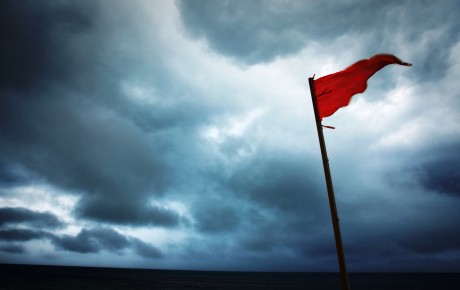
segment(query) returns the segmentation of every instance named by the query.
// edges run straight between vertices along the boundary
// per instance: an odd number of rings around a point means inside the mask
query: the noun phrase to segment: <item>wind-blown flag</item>
[[[395,56],[390,54],[378,54],[368,59],[364,59],[355,63],[344,70],[322,77],[314,81],[315,91],[317,99],[320,120],[333,114],[340,108],[348,105],[353,95],[364,92],[367,87],[367,80],[378,71],[387,65],[392,64],[397,64],[407,66],[411,66],[412,64],[404,62]]]

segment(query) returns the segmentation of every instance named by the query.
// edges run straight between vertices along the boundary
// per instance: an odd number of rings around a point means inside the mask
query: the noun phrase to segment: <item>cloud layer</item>
[[[337,264],[322,166],[306,78],[314,74],[320,76],[340,70],[357,60],[382,52],[390,52],[415,65],[411,68],[387,67],[372,78],[365,94],[354,97],[350,106],[323,121],[338,128],[325,132],[348,263],[351,271],[459,271],[459,241],[453,229],[459,227],[459,181],[460,105],[457,80],[460,73],[460,43],[456,0],[433,4],[428,1],[346,1],[340,4],[329,1],[198,1],[126,2],[81,1],[77,3],[49,1],[6,1],[0,4],[1,24],[0,83],[0,262],[91,265],[106,261],[106,265],[157,268],[190,269],[308,271],[337,271]]]

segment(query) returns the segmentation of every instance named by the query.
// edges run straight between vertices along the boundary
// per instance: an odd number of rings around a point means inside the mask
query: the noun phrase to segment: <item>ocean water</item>
[[[237,290],[241,289],[254,290],[264,289],[275,290],[291,290],[295,289],[310,290],[317,290],[341,289],[339,273],[270,273],[236,272],[184,271],[154,270],[82,267],[38,266],[20,265],[0,265],[0,289],[4,290],[17,289],[32,289],[36,290],[55,289],[71,290],[76,289],[92,290],[145,289],[160,290],[195,289],[210,289]],[[448,290],[460,289],[460,273],[350,273],[351,290],[381,290],[385,289],[398,290]]]

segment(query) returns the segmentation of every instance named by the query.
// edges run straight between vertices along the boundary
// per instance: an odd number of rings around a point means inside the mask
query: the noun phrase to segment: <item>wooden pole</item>
[[[337,252],[340,271],[340,275],[342,284],[342,288],[345,290],[349,290],[350,286],[343,247],[340,228],[339,221],[335,199],[333,188],[332,179],[330,171],[326,148],[321,121],[319,115],[318,105],[314,85],[314,77],[308,78],[316,122],[316,124],[322,157],[327,189],[330,208],[335,240]]]

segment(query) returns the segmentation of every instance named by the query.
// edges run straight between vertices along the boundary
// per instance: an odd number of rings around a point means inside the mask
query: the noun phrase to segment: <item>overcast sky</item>
[[[0,263],[21,263],[183,269],[286,271],[339,271],[320,152],[307,78],[327,75],[377,53],[392,53],[414,66],[388,66],[373,76],[365,93],[355,96],[349,106],[324,119],[323,124],[335,126],[336,130],[324,129],[349,271],[460,271],[460,45],[460,1],[425,1],[124,1],[0,1]]]

